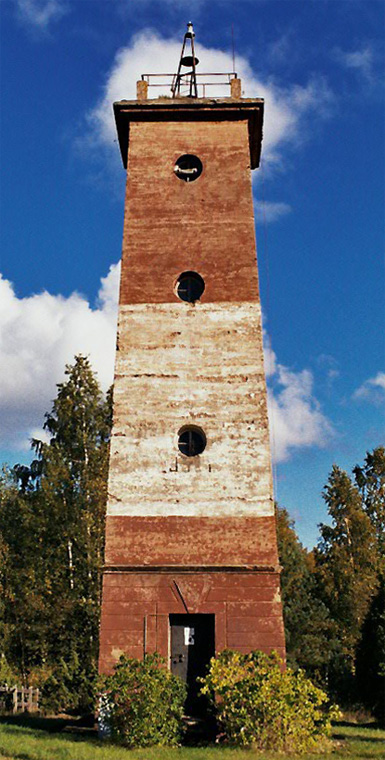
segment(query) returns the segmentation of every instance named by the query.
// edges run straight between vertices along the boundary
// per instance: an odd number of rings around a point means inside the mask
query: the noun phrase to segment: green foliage
[[[385,727],[385,583],[382,577],[378,591],[372,602],[362,628],[361,634],[356,653],[356,670],[357,690],[360,701],[375,715],[381,725]]]
[[[0,686],[6,685],[11,686],[17,684],[19,679],[18,675],[11,666],[6,659],[4,653],[0,657]]]
[[[242,745],[254,744],[260,749],[269,749],[290,752],[302,752],[314,749],[330,732],[330,720],[338,715],[336,708],[327,707],[328,696],[312,683],[300,669],[295,673],[290,669],[282,670],[282,662],[276,653],[269,655],[257,651],[247,654],[227,650],[211,660],[210,669],[206,677],[201,680],[203,684],[202,693],[207,695],[210,701],[217,711],[218,720],[226,739],[230,742]]]
[[[85,670],[79,661],[76,650],[68,660],[61,658],[59,660],[43,683],[41,688],[40,709],[45,714],[56,714],[73,712],[88,713],[94,711],[97,691],[97,673],[95,667]]]
[[[343,700],[348,700],[354,689],[354,668],[355,652],[364,620],[378,585],[378,564],[377,545],[374,527],[362,504],[362,499],[358,489],[352,482],[347,473],[334,465],[324,492],[324,498],[328,506],[328,510],[333,525],[320,524],[321,539],[315,552],[315,569],[319,595],[329,610],[336,627],[336,637],[338,642],[329,665],[329,684],[334,693],[338,693]]]
[[[285,509],[277,507],[276,514],[278,547],[280,563],[282,567],[281,584],[287,655],[288,663],[295,668],[301,667],[317,682],[323,682],[334,643],[335,626],[326,606],[317,594],[313,555],[302,546],[295,531],[293,522]]]
[[[46,414],[45,428],[50,437],[49,444],[34,440],[33,445],[37,458],[29,468],[20,464],[4,475],[0,487],[0,580],[2,601],[0,631],[1,648],[8,660],[20,673],[24,684],[30,683],[38,672],[45,683],[44,673],[51,673],[45,688],[47,705],[53,707],[53,686],[56,678],[60,709],[75,709],[75,701],[79,711],[90,705],[90,692],[98,654],[98,633],[100,606],[110,426],[111,422],[111,397],[104,398],[86,357],[77,356],[73,365],[66,368],[66,381],[58,385],[58,393],[50,413]],[[82,683],[86,673],[89,681],[88,687]],[[63,680],[62,688],[58,685],[62,674]]]
[[[167,669],[164,660],[157,654],[147,656],[142,660],[132,659],[122,655],[114,670],[114,674],[102,679],[101,688],[107,695],[109,707],[106,719],[112,739],[128,747],[142,747],[154,745],[177,745],[181,737],[183,709],[186,694],[186,688],[184,683]]]
[[[44,519],[37,492],[32,491],[25,493],[19,490],[11,473],[4,473],[0,486],[0,530],[3,547],[1,580],[2,590],[2,650],[8,660],[16,670],[20,672],[22,680],[26,683],[28,670],[44,660],[50,623],[45,611],[46,593],[49,569],[45,564],[45,554],[41,536],[44,532]]]
[[[363,500],[363,505],[366,513],[371,521],[375,531],[378,547],[378,552],[379,572],[385,577],[385,447],[378,447],[371,452],[367,452],[364,464],[361,468],[358,464],[353,470],[356,484]]]

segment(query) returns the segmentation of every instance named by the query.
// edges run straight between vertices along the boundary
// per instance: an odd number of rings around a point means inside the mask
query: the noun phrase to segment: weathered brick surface
[[[123,651],[132,656],[143,656],[144,652],[157,651],[168,659],[170,655],[169,647],[168,622],[169,614],[187,612],[175,587],[176,583],[190,614],[201,613],[215,614],[215,640],[216,652],[227,647],[247,651],[258,649],[268,652],[274,648],[284,657],[284,636],[281,609],[278,573],[244,572],[218,572],[176,573],[131,573],[122,572],[106,573],[104,577],[100,662],[102,672],[109,672],[119,655]],[[256,601],[265,585],[268,590],[265,595],[269,597],[269,601]],[[218,597],[222,597],[224,588],[232,602],[215,601]],[[118,592],[124,601],[112,601],[111,592]]]
[[[278,562],[275,517],[217,517],[159,516],[152,517],[107,516],[105,564],[118,566],[163,565],[231,565],[276,566]]]
[[[108,515],[114,515],[273,515],[268,426],[259,305],[253,302],[191,305],[181,302],[176,304],[122,306],[120,312],[119,335],[114,394],[114,425],[111,448]],[[177,434],[182,425],[192,423],[203,428],[207,438],[207,448],[200,457],[187,458],[178,451]]]
[[[130,148],[127,179],[120,300],[121,304],[175,303],[183,307],[173,291],[175,281],[181,272],[191,270],[199,272],[207,284],[201,303],[258,300],[258,279],[255,261],[255,240],[247,121],[222,123],[136,123],[130,125]],[[175,177],[174,168],[176,160],[185,153],[196,154],[202,160],[203,172],[198,180],[187,183]]]

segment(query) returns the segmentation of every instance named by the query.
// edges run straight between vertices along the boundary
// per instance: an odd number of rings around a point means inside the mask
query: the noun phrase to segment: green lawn
[[[230,749],[221,747],[172,748],[156,748],[141,750],[127,750],[98,741],[91,731],[73,733],[65,727],[65,721],[56,720],[22,719],[3,719],[0,724],[0,760],[10,759],[29,760],[219,760],[223,757],[227,760],[282,760],[283,755],[272,753],[261,753],[251,750]],[[371,727],[342,723],[334,727],[333,745],[330,752],[302,756],[303,760],[337,760],[341,759],[350,760],[382,760],[385,756],[385,731]]]

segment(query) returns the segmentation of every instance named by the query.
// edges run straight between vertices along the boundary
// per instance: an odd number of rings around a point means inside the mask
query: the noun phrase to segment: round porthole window
[[[179,157],[174,166],[174,171],[177,177],[187,182],[190,182],[196,180],[202,172],[203,167],[201,161],[196,155],[186,154]]]
[[[198,301],[203,293],[205,288],[205,284],[203,279],[197,272],[188,271],[181,274],[176,282],[175,291],[177,295],[181,300],[192,303]]]
[[[185,426],[178,432],[178,447],[181,453],[189,457],[193,457],[202,453],[206,446],[206,437],[203,430],[195,426]]]

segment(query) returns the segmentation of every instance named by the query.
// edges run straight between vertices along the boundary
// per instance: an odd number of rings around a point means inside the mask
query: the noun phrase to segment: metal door
[[[170,618],[171,638],[171,670],[173,674],[178,676],[187,683],[188,692],[185,707],[186,713],[190,715],[200,715],[206,712],[207,706],[206,700],[198,696],[200,685],[196,680],[198,676],[205,676],[210,659],[215,655],[215,615],[209,614],[171,614]]]

